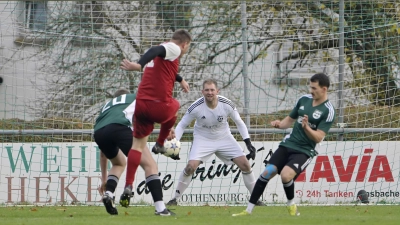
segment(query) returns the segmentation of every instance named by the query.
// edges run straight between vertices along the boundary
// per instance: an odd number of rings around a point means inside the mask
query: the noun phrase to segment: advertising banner
[[[0,204],[101,204],[101,197],[97,188],[101,184],[99,163],[100,151],[94,142],[82,143],[0,143],[1,156],[0,161]],[[312,204],[331,204],[354,203],[358,190],[364,190],[369,194],[370,202],[381,203],[399,202],[400,148],[400,142],[324,142],[319,149],[319,154],[298,178],[295,183],[295,197],[297,203]],[[243,182],[241,172],[236,165],[229,166],[225,165],[217,157],[213,156],[206,162],[202,163],[193,175],[191,183],[179,201],[180,205],[206,205],[246,204],[250,195]],[[191,143],[183,142],[180,154],[181,160],[176,161],[161,155],[153,155],[158,164],[159,173],[164,194],[164,201],[167,202],[173,197],[180,174],[186,166],[188,153]],[[263,147],[266,149],[257,154],[256,160],[250,160],[256,180],[265,168],[264,160],[269,158],[269,151],[275,151],[280,142],[253,142],[256,149]],[[276,176],[269,182],[261,200],[268,203],[286,203],[286,198],[280,177]],[[152,204],[152,198],[145,184],[145,177],[143,169],[139,168],[136,175],[133,204]],[[125,172],[121,177],[116,192],[117,202],[123,190],[125,179]],[[245,150],[245,143],[240,143]],[[150,148],[155,143],[149,143]]]

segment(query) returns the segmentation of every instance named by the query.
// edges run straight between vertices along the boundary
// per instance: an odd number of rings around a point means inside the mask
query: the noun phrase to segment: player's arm
[[[180,83],[181,89],[186,93],[190,92],[189,91],[189,86],[187,82],[178,74],[176,76],[176,81]]]
[[[169,141],[175,138],[176,138],[175,131],[174,127],[173,129],[172,127],[171,129],[168,136],[167,137],[168,142]]]
[[[287,117],[280,121],[281,120],[276,120],[271,122],[271,125],[276,128],[282,129],[286,129],[291,127],[298,117],[298,111],[300,106],[300,102],[302,98],[302,96],[297,102],[296,104],[292,110]]]
[[[107,168],[107,164],[108,160],[104,154],[102,153],[104,152],[100,152],[100,163],[101,175],[102,183],[105,183],[107,180],[108,173]]]
[[[279,120],[272,121],[271,124],[273,127],[281,129],[286,129],[291,127],[296,120],[296,119],[293,118],[289,116],[286,117],[282,120],[281,121]]]
[[[179,83],[183,81],[183,77],[182,77],[178,74],[177,73],[175,81],[179,82]]]
[[[160,45],[161,46],[156,46],[151,48],[139,59],[138,63],[132,62],[128,61],[130,60],[124,59],[121,63],[121,69],[123,69],[129,71],[141,71],[147,63],[148,63],[158,56],[164,58],[166,57],[166,50],[164,46]]]
[[[308,117],[309,116],[305,115],[302,121],[302,126],[307,136],[316,143],[318,143],[322,142],[332,125],[334,120],[335,114],[333,107],[329,109],[329,114],[324,116],[320,123],[318,125],[316,130],[313,130],[308,124]]]
[[[249,160],[250,158],[254,160],[256,156],[256,150],[254,146],[252,145],[248,130],[244,122],[241,118],[239,113],[237,111],[235,107],[232,112],[231,111],[230,116],[235,123],[246,145],[247,150],[248,148],[249,154],[246,156]]]
[[[177,140],[180,140],[184,132],[184,129],[193,121],[194,117],[194,115],[188,112],[186,112],[184,116],[182,118],[178,124],[175,129],[175,135]]]
[[[235,123],[243,139],[243,140],[248,139],[249,139],[249,135],[248,130],[244,122],[241,118],[239,113],[237,112],[236,108],[231,112],[230,116],[231,118]]]
[[[316,143],[318,143],[322,141],[326,135],[326,134],[323,130],[317,129],[318,130],[313,130],[308,124],[308,116],[306,115],[304,115],[302,122],[302,126],[308,138],[309,138],[312,140]]]

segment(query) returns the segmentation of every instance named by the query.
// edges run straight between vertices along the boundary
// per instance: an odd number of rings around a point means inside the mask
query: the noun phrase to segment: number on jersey
[[[104,112],[112,106],[120,104],[125,104],[126,102],[126,94],[122,95],[117,97],[112,100],[111,100],[105,104],[102,110],[102,114]]]

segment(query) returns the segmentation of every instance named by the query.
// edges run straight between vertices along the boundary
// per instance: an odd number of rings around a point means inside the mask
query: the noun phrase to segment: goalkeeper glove
[[[180,160],[179,153],[176,155],[172,155],[170,158],[174,160]]]
[[[248,159],[252,159],[254,160],[256,156],[256,151],[255,147],[251,144],[250,138],[246,138],[248,139],[244,139],[244,141],[249,152],[250,153],[246,155],[247,160]]]

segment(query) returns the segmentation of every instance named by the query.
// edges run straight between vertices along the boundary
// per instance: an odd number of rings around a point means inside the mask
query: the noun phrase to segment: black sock
[[[263,193],[269,181],[269,180],[264,178],[260,176],[258,180],[257,180],[255,184],[252,192],[251,195],[249,202],[253,204],[256,204],[259,199]]]
[[[292,200],[294,197],[294,181],[292,180],[287,183],[283,183],[284,190],[286,194],[288,200]]]
[[[110,192],[114,193],[118,183],[119,179],[119,178],[113,175],[109,175],[106,183],[106,191],[110,191]]]
[[[153,174],[146,178],[146,184],[150,191],[154,202],[161,201],[163,201],[163,195],[160,178],[159,177],[157,174]]]

